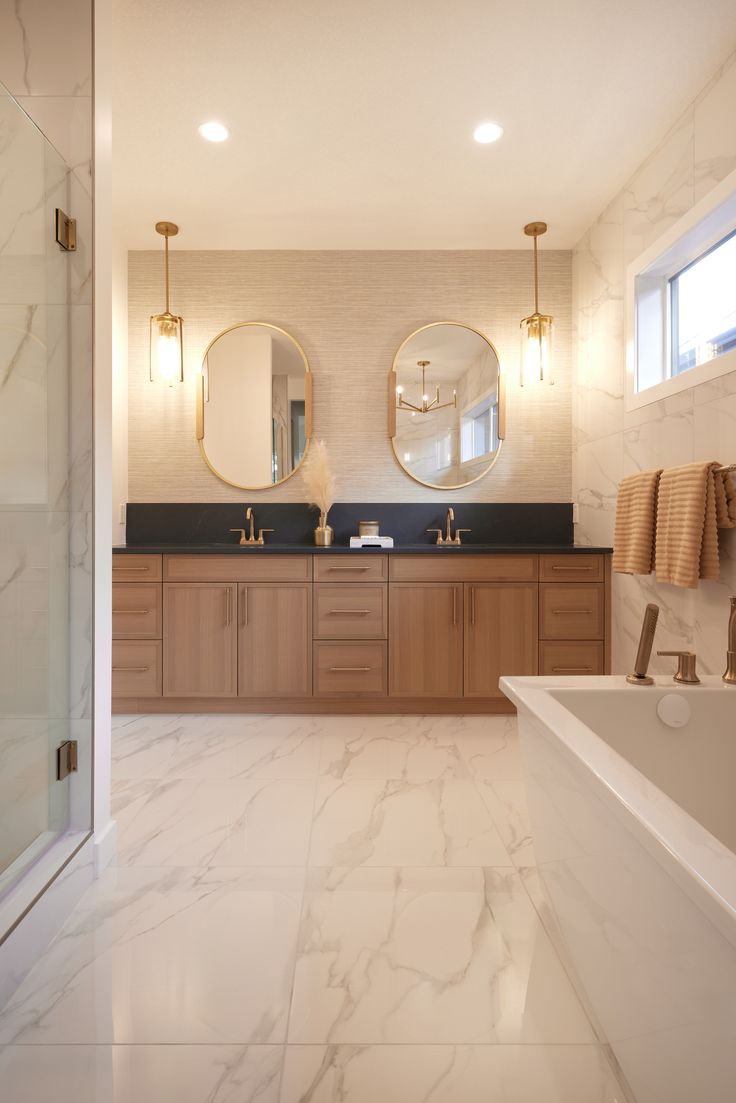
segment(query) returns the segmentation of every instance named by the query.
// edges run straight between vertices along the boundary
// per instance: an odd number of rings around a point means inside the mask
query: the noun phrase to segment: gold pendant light
[[[404,388],[400,385],[396,387],[397,400],[396,409],[408,409],[415,413],[425,414],[434,411],[452,406],[457,408],[457,400],[456,391],[453,389],[453,400],[444,403],[440,403],[440,386],[436,385],[435,397],[430,401],[426,386],[426,370],[430,364],[430,360],[419,360],[416,365],[421,369],[422,382],[421,389],[421,405],[415,405],[404,398],[403,392]]]
[[[534,313],[521,321],[521,346],[520,379],[521,387],[543,382],[549,384],[553,384],[552,366],[553,317],[539,312],[538,279],[538,238],[547,231],[547,224],[543,222],[533,222],[524,226],[524,233],[533,238],[534,274]]]
[[[165,312],[150,317],[150,342],[149,375],[151,382],[163,382],[171,386],[176,382],[183,382],[183,368],[182,317],[171,314],[169,306],[169,238],[178,234],[179,228],[175,223],[163,221],[155,224],[155,230],[165,238]]]

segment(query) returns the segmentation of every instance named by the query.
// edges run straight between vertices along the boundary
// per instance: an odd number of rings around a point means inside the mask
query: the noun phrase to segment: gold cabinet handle
[[[331,666],[329,669],[330,672],[368,672],[375,668],[368,666]]]
[[[551,568],[554,571],[591,571],[595,568],[591,565],[552,565]]]
[[[248,587],[243,587],[242,591],[241,591],[244,598],[243,607],[243,622],[242,620],[243,627],[247,627],[249,620],[249,606],[248,608],[249,594]]]
[[[592,615],[594,611],[592,609],[578,608],[557,608],[551,610],[553,615],[570,614]]]
[[[371,567],[367,565],[362,566],[360,565],[351,566],[343,565],[332,565],[327,567],[327,570],[332,571],[367,571],[371,569]]]
[[[147,615],[152,611],[149,609],[113,609],[113,615]]]
[[[453,586],[453,626],[456,626],[457,622],[457,587]]]
[[[141,673],[146,672],[150,669],[149,666],[129,667],[113,666],[112,669],[113,672],[139,672]]]
[[[113,565],[112,570],[115,571],[140,572],[146,572],[150,570],[150,565],[140,566],[119,566]]]
[[[569,667],[558,667],[556,666],[551,668],[553,673],[591,673],[593,669],[591,666]]]
[[[369,615],[371,611],[370,609],[349,609],[332,609],[328,611],[328,615],[360,615],[362,616]]]
[[[226,590],[226,627],[229,627],[231,623],[231,590],[229,586]]]
[[[474,625],[475,623],[475,587],[471,586],[470,590],[471,604],[471,624]]]

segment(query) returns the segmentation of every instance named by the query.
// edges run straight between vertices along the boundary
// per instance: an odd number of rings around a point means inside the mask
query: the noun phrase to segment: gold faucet
[[[427,529],[426,532],[433,532],[437,533],[436,546],[461,546],[461,534],[472,531],[470,528],[456,528],[454,537],[452,534],[452,524],[455,519],[453,507],[449,507],[447,511],[446,526],[446,532],[444,536],[441,528],[436,528]]]
[[[240,534],[239,546],[262,546],[265,544],[264,537],[264,533],[269,532],[274,532],[275,530],[268,528],[262,528],[258,530],[258,536],[256,539],[254,528],[254,515],[252,507],[248,507],[246,511],[246,521],[248,525],[248,535],[246,538],[246,530],[242,528],[232,528],[228,531]]]
[[[727,667],[722,679],[727,684],[732,685],[736,685],[736,596],[731,596],[730,601],[731,608],[728,626],[727,661]]]

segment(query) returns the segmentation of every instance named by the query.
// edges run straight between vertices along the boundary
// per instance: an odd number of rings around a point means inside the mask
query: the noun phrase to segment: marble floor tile
[[[318,780],[309,861],[310,866],[505,866],[512,864],[473,781],[440,779],[422,782],[408,782],[397,780],[360,780],[340,781],[331,777]]]
[[[516,867],[521,868],[536,865],[533,844],[532,831],[528,810],[524,779],[478,778],[476,782],[480,795],[487,807],[507,851]]]
[[[118,865],[185,866],[291,866],[304,864],[307,855],[315,785],[313,781],[260,779],[236,781],[200,781],[176,780],[159,783],[135,797],[116,813],[118,825]],[[133,790],[139,789],[142,783],[133,783]]]
[[[305,779],[316,777],[318,772],[322,729],[319,717],[265,716],[162,716],[143,717],[116,718],[113,758],[114,777],[121,779],[194,779],[225,780],[241,778]]]
[[[11,1103],[37,1103],[53,1099],[55,1103],[192,1103],[278,1103],[283,1050],[279,1045],[220,1046],[210,1045],[146,1045],[34,1046],[8,1046],[0,1052],[0,1082]]]
[[[279,1042],[285,1038],[301,899],[301,872],[284,870],[277,878],[269,871],[261,881],[254,871],[140,869],[110,871],[87,893],[52,944],[0,1013],[0,1044],[181,1043],[233,1044]]]
[[[471,880],[477,871],[434,870],[405,885],[396,881],[395,871],[384,871],[386,888],[370,887],[380,881],[371,870],[354,871],[338,888],[305,893],[288,1036],[289,1043],[582,1043],[594,1042],[591,1028],[517,874],[510,870],[485,871],[485,889]]]
[[[517,721],[515,716],[478,717],[483,720],[484,724],[463,732],[457,739],[461,755],[471,775],[477,778],[521,778],[522,771],[518,740]]]
[[[581,1103],[626,1103],[598,1046],[420,1045],[414,1046],[394,1045],[287,1046],[280,1103],[412,1103]]]
[[[367,779],[395,779],[413,782],[444,778],[461,778],[469,776],[459,749],[457,738],[462,736],[461,730],[453,731],[446,717],[344,717],[339,724],[326,725],[322,740],[320,774],[340,780]]]

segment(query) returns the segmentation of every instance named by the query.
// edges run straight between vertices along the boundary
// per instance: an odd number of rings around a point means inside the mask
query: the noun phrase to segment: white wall
[[[121,243],[114,240],[112,248],[112,408],[113,412],[112,429],[112,531],[114,544],[125,543],[125,525],[121,511],[128,499],[128,311],[127,293],[128,265],[127,251]]]
[[[115,825],[111,818],[111,662],[112,618],[112,352],[113,348],[112,315],[112,124],[110,76],[111,66],[111,0],[95,0],[94,11],[95,52],[94,173],[95,243],[94,256],[94,706],[94,792],[93,821],[95,837],[95,865],[98,873],[113,858],[115,847]]]
[[[583,543],[612,543],[617,485],[622,476],[640,470],[677,465],[701,459],[736,463],[736,373],[682,392],[671,398],[626,414],[624,407],[624,279],[626,266],[736,167],[736,54],[721,69],[579,242],[573,256],[574,393],[573,412],[575,497],[579,505],[578,539]],[[613,575],[613,665],[618,673],[630,668],[646,602],[656,601],[662,608],[656,642],[659,649],[692,648],[697,652],[701,671],[719,674],[724,670],[729,595],[736,592],[736,532],[722,534],[722,582],[701,584],[696,592],[656,583],[652,577]],[[653,659],[654,670],[670,671],[672,659]]]
[[[148,380],[148,317],[162,303],[162,251],[129,253],[129,488],[131,501],[243,501],[245,493],[218,480],[202,461],[195,436],[195,385],[207,344],[226,327],[244,321],[268,321],[289,331],[303,347],[313,371],[315,436],[325,439],[338,477],[337,496],[341,501],[571,501],[571,253],[543,250],[540,255],[540,293],[542,306],[556,317],[555,387],[519,388],[519,323],[533,304],[532,250],[307,252],[291,251],[188,252],[173,248],[171,254],[171,308],[184,317],[185,384],[173,388],[153,385]],[[419,486],[397,464],[388,434],[388,374],[398,347],[409,334],[429,321],[463,321],[487,334],[496,347],[509,384],[508,434],[501,457],[489,477],[461,491],[436,491]],[[248,495],[254,501],[304,501],[304,488],[300,472],[281,486]]]

